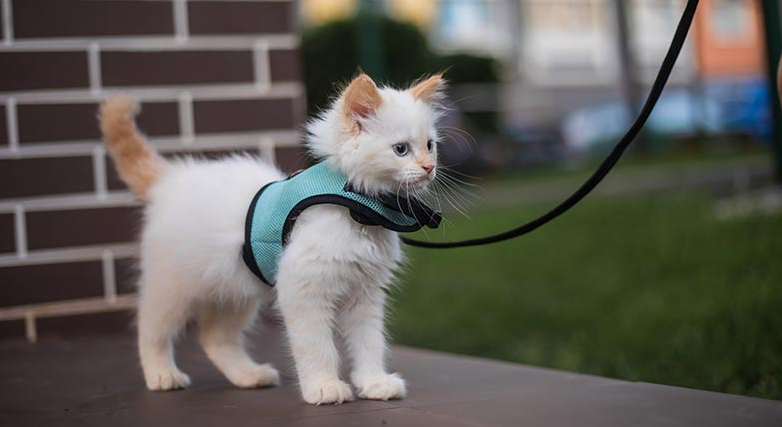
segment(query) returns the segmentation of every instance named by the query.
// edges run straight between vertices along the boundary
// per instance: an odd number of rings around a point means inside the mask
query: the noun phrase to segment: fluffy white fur
[[[271,365],[254,363],[245,350],[243,336],[255,319],[260,307],[277,306],[283,317],[304,401],[313,404],[339,403],[354,399],[351,387],[339,377],[340,356],[334,343],[336,333],[343,335],[353,368],[349,378],[360,398],[385,400],[405,397],[405,383],[400,376],[385,370],[386,340],[384,334],[385,288],[389,285],[402,258],[397,234],[380,227],[365,227],[353,221],[345,207],[322,205],[305,210],[298,220],[280,261],[276,288],[269,288],[250,272],[240,257],[247,208],[255,192],[266,183],[284,178],[278,170],[256,158],[238,156],[217,161],[185,160],[166,162],[163,171],[149,190],[142,241],[140,296],[138,318],[140,356],[147,385],[151,390],[167,390],[188,387],[191,379],[177,368],[171,342],[191,318],[199,322],[200,340],[208,356],[233,384],[242,388],[261,387],[279,383],[278,373]],[[314,156],[345,172],[356,187],[371,194],[384,191],[404,193],[423,189],[435,177],[436,147],[429,151],[427,141],[436,141],[436,107],[429,91],[377,89],[368,77],[359,76],[331,108],[309,125],[308,146]],[[409,154],[400,157],[392,147],[400,142],[409,144]],[[434,85],[435,93],[442,82],[438,75],[418,85]]]

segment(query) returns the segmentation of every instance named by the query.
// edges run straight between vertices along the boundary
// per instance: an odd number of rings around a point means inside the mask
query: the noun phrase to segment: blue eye
[[[394,153],[401,157],[406,155],[408,152],[408,145],[405,143],[398,143],[393,146]]]

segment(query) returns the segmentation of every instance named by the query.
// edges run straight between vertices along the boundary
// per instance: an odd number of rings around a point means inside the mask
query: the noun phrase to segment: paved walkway
[[[405,376],[409,384],[409,398],[388,402],[358,401],[336,406],[314,407],[301,402],[277,333],[264,332],[251,341],[266,344],[256,352],[259,360],[272,361],[283,371],[283,386],[275,388],[255,390],[238,390],[227,383],[211,365],[195,344],[188,340],[179,347],[180,368],[190,374],[195,384],[188,390],[163,393],[147,392],[143,385],[132,335],[110,336],[62,340],[49,338],[33,345],[22,342],[0,342],[0,426],[194,426],[428,426],[526,426],[535,427],[558,426],[782,426],[782,402],[736,396],[642,383],[635,383],[400,347],[394,348],[391,365]]]

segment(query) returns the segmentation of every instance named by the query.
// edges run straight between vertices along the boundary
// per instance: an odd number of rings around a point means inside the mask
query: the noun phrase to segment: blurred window
[[[510,36],[508,10],[508,2],[504,0],[440,0],[437,21],[431,33],[433,45],[437,48],[443,50],[462,50],[492,54],[503,54],[510,47]]]
[[[527,0],[523,2],[522,13],[524,39],[522,66],[526,75],[534,82],[541,85],[558,85],[606,83],[611,80],[612,71],[610,31],[607,0]]]
[[[745,2],[741,0],[716,0],[713,5],[711,12],[712,23],[716,36],[724,42],[734,42],[738,39],[745,39],[750,29],[749,14]]]
[[[656,75],[660,64],[670,45],[672,35],[675,31],[684,4],[684,0],[635,0],[630,3],[628,15],[631,34],[631,48],[633,52],[635,71],[639,79],[644,82],[651,82]],[[690,78],[694,69],[690,47],[685,47],[677,63],[672,76],[672,81],[685,81]]]
[[[583,0],[567,0],[551,1],[534,0],[528,1],[527,20],[527,25],[534,30],[576,33],[590,31],[596,26],[602,25],[603,14],[597,13],[598,2]]]
[[[631,23],[640,26],[643,32],[650,32],[662,37],[669,39],[671,34],[674,32],[679,16],[679,12],[678,7],[680,2],[676,0],[635,0],[632,4],[633,11],[636,12],[631,14]]]

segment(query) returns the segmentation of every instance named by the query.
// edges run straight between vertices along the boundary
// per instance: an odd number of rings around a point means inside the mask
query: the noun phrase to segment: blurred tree
[[[378,20],[381,15],[379,4],[372,0],[362,0],[360,4],[361,19],[356,20],[357,30],[355,41],[357,43],[358,57],[358,63],[364,71],[375,78],[381,81],[385,79],[384,47],[381,42],[382,38],[382,26]]]
[[[430,72],[444,71],[447,79],[451,84],[470,83],[498,83],[497,61],[493,58],[463,53],[456,53],[447,55],[434,55]],[[499,133],[498,115],[497,111],[471,111],[463,114],[477,130],[495,133]]]
[[[431,51],[426,39],[416,26],[386,17],[362,12],[349,19],[330,22],[321,26],[304,29],[301,49],[304,66],[304,78],[307,91],[308,114],[312,115],[329,105],[329,97],[338,93],[339,85],[347,83],[362,68],[360,49],[365,49],[358,39],[370,22],[379,35],[377,52],[381,58],[374,58],[375,64],[382,64],[382,71],[373,71],[364,66],[364,71],[380,83],[400,87],[408,84],[426,74],[446,71],[446,77],[451,84],[474,83],[498,83],[497,62],[492,58],[462,53],[447,55],[439,55]],[[497,113],[467,113],[467,117],[481,130],[497,131]]]

